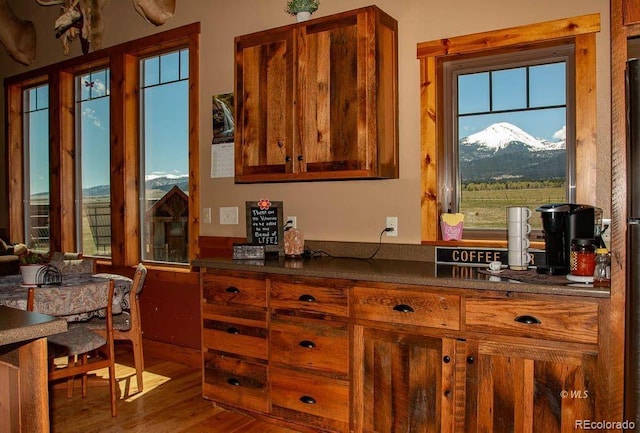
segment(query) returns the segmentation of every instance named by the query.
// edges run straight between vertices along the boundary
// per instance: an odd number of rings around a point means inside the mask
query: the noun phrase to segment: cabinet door
[[[468,341],[467,345],[466,406],[466,432],[571,432],[581,428],[575,423],[584,420],[595,420],[595,408],[597,396],[595,390],[596,355],[575,350],[552,349],[483,341]]]
[[[235,168],[236,180],[248,181],[267,178],[271,175],[280,175],[291,170],[292,138],[293,76],[293,32],[289,30],[272,31],[236,38],[236,98],[235,105],[236,121]]]
[[[353,424],[355,432],[381,432],[392,433],[409,432],[414,433],[452,431],[454,396],[454,371],[456,344],[453,340],[407,334],[354,326],[354,345],[357,349],[354,354],[353,391]]]

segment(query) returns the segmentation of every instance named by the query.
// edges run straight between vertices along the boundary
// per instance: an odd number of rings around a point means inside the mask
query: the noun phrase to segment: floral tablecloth
[[[89,275],[91,274],[63,274],[61,287],[88,284],[100,284],[113,278],[114,282],[113,314],[120,314],[124,309],[128,309],[129,301],[129,294],[131,287],[132,280],[127,277],[117,275],[105,274]],[[23,286],[21,275],[13,275],[0,277],[0,304],[19,309],[26,310],[27,306],[28,286]],[[104,316],[104,311],[97,311],[92,315]]]

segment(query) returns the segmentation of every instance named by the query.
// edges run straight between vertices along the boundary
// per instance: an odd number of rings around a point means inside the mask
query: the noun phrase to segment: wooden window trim
[[[189,48],[189,88],[189,211],[191,216],[189,226],[189,259],[195,258],[198,253],[199,219],[199,143],[199,46],[200,22],[188,25],[110,47],[52,65],[4,79],[7,115],[6,128],[7,158],[16,169],[9,170],[7,182],[9,209],[8,233],[11,240],[25,240],[24,229],[22,99],[23,89],[49,82],[50,118],[50,198],[51,202],[50,223],[50,243],[52,251],[72,251],[76,250],[75,213],[75,127],[73,91],[73,77],[79,73],[99,67],[109,67],[111,76],[111,103],[110,114],[112,221],[112,264],[130,266],[137,264],[141,259],[141,231],[139,213],[139,122],[138,63],[140,58],[178,48]]]
[[[590,203],[595,202],[597,131],[596,69],[596,33],[600,31],[600,14],[591,14],[582,16],[474,34],[419,43],[417,47],[417,57],[420,62],[421,168],[421,237],[424,244],[436,244],[440,242],[439,217],[441,210],[438,204],[438,153],[443,134],[443,88],[443,71],[440,65],[443,58],[461,55],[480,55],[484,52],[512,51],[521,50],[555,41],[570,41],[575,45],[576,145],[576,201]],[[459,244],[491,245],[502,246],[503,241],[463,241]]]

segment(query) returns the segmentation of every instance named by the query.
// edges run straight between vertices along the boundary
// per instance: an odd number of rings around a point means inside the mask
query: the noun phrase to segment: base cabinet
[[[355,345],[361,349],[354,356],[354,431],[363,433],[384,432],[436,432],[443,431],[443,425],[452,423],[453,391],[452,387],[454,378],[453,364],[455,344],[452,340],[356,326],[354,330]]]
[[[203,393],[206,398],[306,431],[342,433],[505,432],[566,432],[592,428],[588,422],[605,419],[608,406],[607,372],[601,359],[602,342],[606,339],[603,313],[608,307],[609,299],[584,296],[552,296],[525,292],[499,292],[468,289],[290,276],[202,269],[201,273],[203,340]]]
[[[596,403],[598,398],[596,386],[597,354],[577,350],[536,347],[487,341],[468,341],[466,345],[465,418],[465,432],[513,432],[517,431],[542,432],[567,432],[581,429],[583,420],[596,420]]]

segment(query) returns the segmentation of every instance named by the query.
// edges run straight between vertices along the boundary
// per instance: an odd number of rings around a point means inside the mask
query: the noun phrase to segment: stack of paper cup
[[[507,208],[508,256],[508,265],[511,270],[526,270],[531,260],[531,256],[528,251],[530,243],[529,239],[529,235],[531,231],[531,227],[528,221],[532,213],[528,207],[512,206]]]

